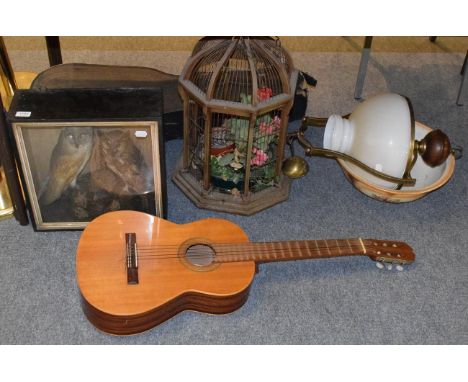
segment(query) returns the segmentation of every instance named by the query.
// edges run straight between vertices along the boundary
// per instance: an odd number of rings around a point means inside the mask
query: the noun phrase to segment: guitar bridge
[[[125,233],[126,241],[126,257],[127,279],[127,284],[138,284],[138,254],[136,244],[136,233]]]

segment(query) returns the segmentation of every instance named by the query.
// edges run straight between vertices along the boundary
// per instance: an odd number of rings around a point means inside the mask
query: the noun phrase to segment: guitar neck
[[[362,255],[366,255],[366,249],[362,239],[358,238],[353,239],[290,241],[243,243],[226,245],[222,244],[214,245],[213,248],[217,254],[215,262],[229,262],[252,261],[259,263],[282,261],[323,258]]]

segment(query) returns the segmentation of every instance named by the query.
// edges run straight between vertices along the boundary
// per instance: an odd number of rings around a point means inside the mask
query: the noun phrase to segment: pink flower
[[[273,131],[274,126],[273,125],[269,125],[265,122],[261,122],[259,126],[259,129],[262,133],[267,134],[271,134]]]
[[[281,120],[282,119],[277,116],[275,116],[273,120],[268,124],[264,121],[260,123],[259,128],[260,132],[264,133],[265,134],[271,134],[275,131],[281,128]]]
[[[262,87],[264,88],[258,88],[257,90],[257,94],[259,101],[263,101],[267,100],[272,97],[273,91],[272,93],[272,89],[267,87]]]
[[[281,118],[277,116],[275,116],[272,123],[274,127],[275,130],[280,128],[281,124]]]
[[[251,159],[251,165],[254,165],[259,166],[265,163],[268,159],[268,157],[266,153],[262,150],[255,147],[253,147],[252,152],[252,153],[256,155]]]

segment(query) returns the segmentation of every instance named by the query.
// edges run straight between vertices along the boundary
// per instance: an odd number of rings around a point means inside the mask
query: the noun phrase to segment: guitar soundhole
[[[192,265],[199,267],[203,267],[211,265],[214,262],[215,254],[214,250],[210,246],[202,244],[197,244],[191,246],[187,248],[186,255],[186,260]]]

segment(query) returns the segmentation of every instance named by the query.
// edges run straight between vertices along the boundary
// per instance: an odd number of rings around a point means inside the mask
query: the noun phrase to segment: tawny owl
[[[104,190],[110,193],[118,195],[140,195],[154,189],[152,174],[145,162],[143,155],[132,140],[130,129],[110,128],[105,128],[101,129],[97,129],[94,146],[89,165],[92,187]]]
[[[64,127],[59,136],[58,141],[52,153],[48,177],[47,182],[40,197],[40,203],[43,205],[48,205],[60,198],[62,194],[70,185],[74,186],[77,178],[89,160],[92,149],[93,141],[93,131],[91,127]]]

